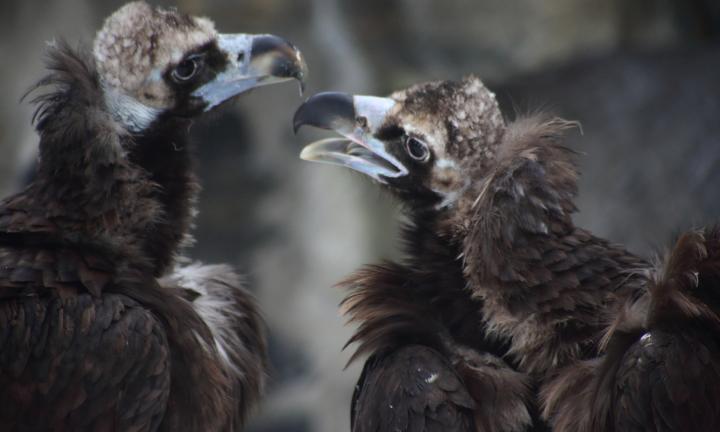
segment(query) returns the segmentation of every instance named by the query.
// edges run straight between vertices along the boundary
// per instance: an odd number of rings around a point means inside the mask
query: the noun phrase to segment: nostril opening
[[[240,52],[237,56],[237,62],[239,63],[243,63],[245,58],[245,54],[244,52]]]

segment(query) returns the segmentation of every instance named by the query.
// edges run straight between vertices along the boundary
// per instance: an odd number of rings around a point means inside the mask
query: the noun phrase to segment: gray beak
[[[304,125],[330,130],[338,133],[340,137],[324,139],[307,145],[300,154],[301,159],[330,164],[343,166],[365,174],[382,183],[386,183],[386,178],[395,178],[407,175],[408,170],[398,159],[389,152],[384,142],[375,138],[375,134],[384,123],[388,114],[395,105],[395,101],[388,98],[353,95],[329,92],[318,94],[308,99],[295,113],[293,123],[295,132]]]
[[[279,37],[272,35],[222,34],[218,36],[218,46],[220,50],[226,53],[229,63],[226,70],[217,75],[214,79],[195,90],[192,95],[198,97],[206,102],[206,111],[233,97],[256,87],[283,82],[290,80],[296,80],[300,83],[301,94],[304,89],[304,81],[307,74],[307,66],[299,50],[289,42]]]

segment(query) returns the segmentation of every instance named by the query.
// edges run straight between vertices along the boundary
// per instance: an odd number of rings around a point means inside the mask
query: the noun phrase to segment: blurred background
[[[570,144],[583,153],[578,223],[641,254],[651,254],[668,243],[676,231],[720,220],[720,3],[716,0],[441,0],[182,0],[157,3],[212,18],[222,32],[276,33],[301,46],[311,69],[306,96],[325,89],[368,94],[385,94],[419,81],[453,78],[476,72],[497,92],[507,116],[543,108],[582,123],[584,135],[573,134]],[[263,309],[271,334],[272,371],[266,400],[249,427],[252,432],[332,432],[349,430],[349,405],[360,364],[343,369],[350,353],[340,351],[353,329],[344,326],[337,306],[343,295],[332,284],[362,264],[398,256],[396,232],[399,216],[393,202],[365,179],[339,168],[306,164],[297,158],[301,145],[314,138],[307,133],[293,137],[289,121],[300,100],[294,85],[260,88],[193,127],[204,188],[201,198],[196,245],[188,254],[205,262],[231,262],[244,272]],[[31,107],[18,99],[43,74],[42,55],[47,41],[57,36],[90,44],[104,17],[125,2],[118,0],[3,0],[0,6],[0,189],[3,196],[19,187],[31,166],[38,138],[30,126]]]

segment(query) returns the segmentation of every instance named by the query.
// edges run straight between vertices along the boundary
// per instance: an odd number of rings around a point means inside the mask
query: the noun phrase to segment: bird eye
[[[184,60],[175,67],[172,72],[172,77],[175,81],[179,83],[186,82],[194,77],[199,69],[199,59],[195,57],[191,57]]]
[[[422,141],[414,137],[408,137],[405,142],[406,149],[408,154],[414,159],[422,162],[426,162],[429,159],[430,153],[428,146]]]

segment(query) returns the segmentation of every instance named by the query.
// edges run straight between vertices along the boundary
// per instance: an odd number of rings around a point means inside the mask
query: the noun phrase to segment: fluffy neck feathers
[[[359,343],[351,361],[364,354],[371,354],[413,343],[426,345],[447,353],[454,352],[457,342],[474,348],[495,352],[504,351],[498,342],[485,340],[477,329],[483,325],[479,313],[481,305],[470,297],[462,271],[461,262],[458,258],[459,245],[448,242],[447,238],[440,238],[435,231],[436,221],[427,215],[415,215],[413,224],[405,228],[403,238],[407,258],[402,263],[388,262],[364,267],[337,285],[350,291],[342,305],[343,312],[350,321],[360,326],[348,344]]]
[[[561,138],[565,130],[572,128],[576,124],[558,119],[529,118],[517,121],[510,125],[498,152],[494,165],[469,192],[456,212],[454,223],[462,240],[466,275],[473,284],[482,285],[491,280],[506,284],[532,285],[537,257],[533,252],[533,243],[545,241],[549,237],[563,237],[574,229],[571,216],[576,210],[574,199],[577,193],[577,171],[574,152],[561,144]]]
[[[574,226],[571,216],[577,210],[573,201],[577,191],[577,172],[574,152],[562,145],[561,138],[564,131],[576,125],[559,119],[530,118],[511,124],[499,150],[494,166],[475,187],[455,216],[456,234],[462,243],[465,277],[474,296],[483,300],[484,308],[483,314],[490,334],[511,340],[510,353],[524,370],[543,377],[548,371],[573,359],[595,355],[596,338],[609,319],[601,313],[619,289],[637,289],[637,281],[630,273],[645,264],[623,249]]]
[[[32,206],[61,227],[61,231],[91,242],[102,240],[122,243],[125,248],[130,244],[152,262],[157,276],[168,269],[180,245],[185,241],[192,222],[194,200],[198,187],[192,172],[191,159],[187,147],[187,123],[161,118],[145,133],[132,135],[118,123],[108,111],[100,82],[91,57],[62,44],[50,52],[49,65],[51,73],[36,86],[51,89],[33,100],[37,105],[37,128],[40,134],[40,161],[36,180],[26,192],[22,204]]]
[[[142,137],[140,142],[131,149],[129,156],[130,161],[147,173],[151,183],[157,185],[151,195],[151,199],[159,204],[162,210],[162,215],[144,234],[144,246],[146,253],[156,261],[156,276],[160,276],[170,268],[180,249],[191,244],[193,240],[190,233],[196,213],[195,206],[200,187],[194,172],[194,164],[187,135],[189,124],[183,120],[169,120],[162,121],[162,127],[158,127],[150,131]]]

